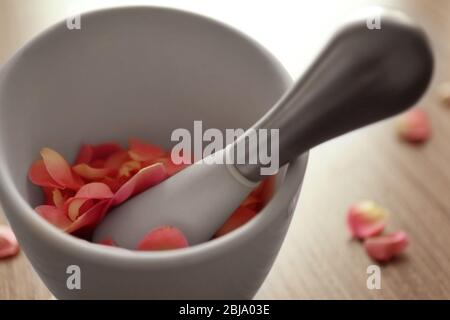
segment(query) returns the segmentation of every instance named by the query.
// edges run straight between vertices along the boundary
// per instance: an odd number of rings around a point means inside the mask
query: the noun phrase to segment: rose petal
[[[138,172],[141,168],[141,163],[137,161],[131,160],[133,161],[128,161],[123,164],[122,165],[119,170],[119,174],[118,172],[119,177],[130,177]]]
[[[100,199],[105,199],[112,198],[114,195],[111,190],[106,184],[99,182],[92,182],[81,187],[78,191],[75,196],[77,198]]]
[[[93,157],[94,151],[92,145],[86,144],[84,145],[82,145],[76,158],[75,164],[77,164],[86,163],[86,164],[90,163]]]
[[[105,184],[110,188],[113,193],[117,192],[124,183],[128,181],[128,178],[116,178],[116,179],[109,177],[105,177],[101,182]]]
[[[113,198],[113,205],[118,205],[125,201],[132,196],[136,195],[141,192],[155,185],[160,183],[168,177],[167,173],[163,165],[159,163],[150,166],[142,169],[122,186],[115,194]]]
[[[375,203],[371,201],[363,201],[359,203],[351,206],[348,212],[347,217],[347,221],[348,227],[353,237],[359,239],[363,239],[374,236],[380,234],[384,229],[386,224],[387,214],[388,216],[387,210],[381,207]]]
[[[80,181],[78,181],[72,172],[71,168],[67,162],[60,154],[53,150],[49,148],[43,148],[41,151],[41,155],[45,164],[47,170],[50,176],[59,184],[63,186],[74,190],[78,190],[81,186]]]
[[[9,226],[4,225],[0,225],[0,259],[3,259],[11,257],[16,255],[19,251],[20,250],[18,242],[13,232]]]
[[[123,147],[118,144],[113,142],[107,142],[109,143],[104,143],[96,145],[93,146],[93,154],[92,161],[101,159],[105,160],[111,156],[112,155],[118,152],[123,151]]]
[[[65,212],[67,212],[67,215],[71,221],[75,221],[78,217],[82,215],[87,211],[94,206],[94,202],[92,199],[86,198],[70,198],[65,204]]]
[[[36,184],[36,185],[44,187],[57,188],[63,188],[63,186],[55,181],[50,175],[47,170],[47,169],[43,160],[36,160],[32,165],[28,173],[28,177],[32,183]]]
[[[397,128],[399,136],[406,141],[416,143],[424,142],[430,138],[431,134],[431,128],[429,120],[427,115],[425,111],[420,109],[413,109],[399,116],[397,123]]]
[[[165,155],[164,149],[154,145],[146,143],[140,140],[132,137],[129,141],[129,154],[132,159],[138,161],[148,161],[154,159],[159,158]]]
[[[63,195],[60,189],[55,189],[52,191],[52,195],[53,203],[57,208],[62,208],[64,204],[65,200]]]
[[[123,150],[125,151],[120,151],[113,154],[105,161],[104,167],[113,170],[119,170],[120,168],[123,164],[131,159],[129,156],[128,151]]]
[[[365,248],[368,255],[373,259],[380,262],[385,262],[389,261],[393,258],[399,254],[408,246],[409,242],[408,236],[404,231],[399,231],[394,233],[386,235],[379,236],[366,239],[364,243]]]
[[[65,231],[69,233],[73,233],[78,230],[82,228],[96,226],[103,218],[110,207],[112,202],[111,198],[100,201],[88,210],[81,215],[69,226],[65,228]]]
[[[83,163],[74,166],[73,169],[79,176],[85,179],[90,180],[100,180],[106,177],[111,171],[111,169],[105,168],[97,168],[89,166],[88,164]]]
[[[214,237],[216,238],[224,235],[238,228],[246,223],[256,216],[257,212],[256,211],[246,207],[239,207],[228,219],[216,233]]]
[[[183,248],[188,247],[188,243],[186,238],[181,231],[174,227],[168,226],[163,226],[165,227],[160,227],[153,230],[148,234],[144,238],[139,244],[137,250],[169,250]]]
[[[250,195],[242,202],[241,206],[244,207],[246,207],[255,211],[259,211],[260,210],[262,206],[262,200],[261,202],[260,198],[253,196],[255,195]]]
[[[269,202],[273,195],[275,191],[276,177],[274,176],[269,176],[260,183],[256,189],[251,192],[251,195],[260,198],[261,202],[262,202],[262,206],[266,205]]]
[[[99,244],[109,246],[117,246],[113,240],[112,238],[108,238],[101,240],[97,243]]]
[[[173,176],[174,175],[180,171],[184,169],[189,165],[185,164],[176,164],[172,161],[170,157],[166,157],[162,158],[159,158],[154,161],[159,162],[163,164],[164,165],[169,176]],[[150,165],[144,162],[144,166]]]
[[[67,227],[72,223],[63,210],[54,206],[47,205],[43,205],[35,208],[35,211],[37,211],[39,215],[49,222],[50,223],[61,229],[65,229]]]

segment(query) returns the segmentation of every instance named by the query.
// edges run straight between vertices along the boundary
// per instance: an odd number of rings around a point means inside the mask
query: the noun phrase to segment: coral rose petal
[[[164,149],[154,145],[146,143],[140,140],[132,137],[129,141],[129,154],[132,159],[138,161],[146,161],[154,159],[159,158],[165,155]]]
[[[153,186],[158,184],[164,180],[168,177],[167,173],[163,165],[159,163],[150,166],[142,169],[122,186],[115,194],[113,198],[114,200],[113,204],[116,205],[120,204],[125,201],[129,198]]]
[[[3,259],[11,257],[17,255],[17,254],[20,250],[18,242],[13,232],[9,226],[4,225],[0,225],[0,259]]]
[[[379,236],[366,239],[364,243],[364,246],[368,255],[373,259],[380,262],[388,262],[396,256],[400,254],[408,246],[409,242],[408,236],[404,231],[399,231],[394,233],[386,235]]]
[[[82,145],[76,158],[75,164],[80,164],[84,163],[86,164],[90,163],[93,157],[94,151],[92,145],[86,144],[84,145]]]
[[[123,150],[122,146],[116,143],[111,142],[109,143],[105,143],[96,145],[92,147],[93,149],[93,155],[92,160],[104,159],[102,160],[104,160],[108,158],[112,155]]]
[[[105,184],[100,182],[92,182],[81,187],[78,191],[75,196],[77,198],[100,199],[105,199],[112,198],[114,195],[108,185]]]
[[[104,167],[113,170],[119,170],[120,168],[123,164],[131,159],[129,156],[128,151],[123,150],[125,151],[120,151],[113,154],[109,157],[107,158],[105,162]]]
[[[371,201],[363,201],[350,207],[347,216],[347,221],[348,227],[352,236],[358,239],[363,239],[374,236],[380,234],[384,229],[386,224],[387,214],[388,216],[387,210],[381,207],[375,203]]]
[[[76,190],[81,186],[79,181],[77,181],[72,172],[71,168],[67,162],[60,154],[53,150],[49,148],[43,148],[40,152],[46,167],[49,174],[57,183],[65,187]]]
[[[413,109],[399,116],[397,123],[397,128],[399,136],[406,141],[414,143],[419,143],[424,142],[430,138],[431,134],[431,128],[429,120],[427,115],[425,111],[420,109]]]
[[[257,211],[262,208],[262,203],[261,199],[252,195],[250,195],[242,202],[241,206],[246,207],[253,210]]]
[[[80,216],[92,207],[93,207],[94,203],[92,199],[82,198],[71,198],[65,203],[67,215],[71,221],[74,221]]]
[[[257,212],[256,211],[246,207],[241,207],[235,210],[235,211],[222,226],[216,233],[214,237],[219,237],[224,235],[238,228],[246,223],[256,216]]]
[[[111,169],[105,168],[97,168],[89,166],[88,164],[83,163],[74,166],[73,169],[79,176],[85,179],[90,180],[100,180],[106,177],[111,171]]]
[[[32,165],[28,173],[28,177],[30,181],[39,186],[45,187],[56,188],[63,188],[63,186],[57,182],[52,178],[48,172],[45,164],[43,160],[36,160]]]
[[[102,200],[96,204],[77,218],[72,224],[64,230],[69,233],[73,233],[78,230],[82,228],[96,226],[103,218],[110,207],[112,202],[111,199]]]
[[[186,238],[181,231],[174,227],[164,226],[165,227],[160,227],[153,230],[148,234],[144,238],[139,244],[137,250],[169,250],[183,248],[188,247],[188,242]]]
[[[35,208],[35,211],[37,211],[39,215],[49,222],[50,223],[61,229],[65,229],[66,228],[72,223],[63,210],[54,206],[47,205],[43,205]]]
[[[133,160],[123,163],[119,170],[119,174],[118,172],[119,177],[129,177],[137,173],[142,167],[141,168],[141,163],[138,161]]]

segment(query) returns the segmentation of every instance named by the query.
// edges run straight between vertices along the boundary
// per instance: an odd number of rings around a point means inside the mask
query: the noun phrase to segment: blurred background
[[[336,139],[312,150],[304,185],[297,209],[285,243],[271,272],[256,298],[271,299],[450,299],[450,147],[450,109],[444,106],[436,91],[441,84],[450,80],[450,18],[450,0],[373,1],[342,0],[334,1],[286,1],[236,1],[181,0],[177,1],[71,0],[0,0],[0,65],[31,38],[52,24],[76,13],[104,7],[138,4],[158,5],[183,9],[212,17],[233,26],[252,37],[274,54],[295,79],[301,75],[340,21],[359,8],[372,5],[382,5],[401,9],[409,14],[426,29],[432,41],[436,60],[436,68],[431,88],[418,105],[428,113],[432,127],[432,138],[421,146],[407,144],[398,139],[394,126],[394,118]],[[366,284],[368,266],[375,263],[365,254],[363,247],[350,237],[344,221],[350,204],[364,199],[374,200],[391,211],[388,230],[404,230],[410,235],[411,245],[402,256],[388,264],[382,265],[382,289],[369,291]],[[22,252],[18,257],[0,262],[0,299],[48,299],[51,295],[34,273]],[[0,222],[6,221],[0,212]]]

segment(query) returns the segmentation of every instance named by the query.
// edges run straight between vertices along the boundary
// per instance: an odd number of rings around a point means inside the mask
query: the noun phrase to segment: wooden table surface
[[[436,93],[436,87],[443,81],[450,80],[450,18],[450,1],[346,1],[322,2],[303,1],[298,11],[298,1],[278,1],[278,6],[263,4],[260,11],[251,11],[255,3],[243,4],[236,10],[237,2],[169,1],[171,5],[211,15],[244,30],[271,50],[285,65],[293,76],[298,76],[316,52],[322,38],[317,36],[308,25],[316,20],[326,30],[330,30],[329,17],[368,3],[386,3],[400,7],[413,16],[425,26],[432,38],[437,64],[432,86],[420,105],[428,111],[433,126],[433,138],[423,146],[413,146],[400,142],[396,136],[392,119],[334,140],[312,150],[309,164],[299,204],[284,244],[273,268],[256,298],[269,299],[450,299],[450,147],[450,109],[442,106]],[[349,238],[345,223],[346,211],[350,204],[361,199],[373,199],[391,210],[389,230],[404,230],[410,235],[411,245],[400,259],[381,267],[382,285],[381,290],[369,290],[366,285],[368,266],[374,264],[366,255],[361,245]],[[66,15],[68,5],[77,1],[43,0],[0,0],[0,64],[28,39],[50,24]],[[21,254],[15,258],[0,262],[0,299],[47,299],[51,295],[33,271],[25,256]],[[261,29],[269,14],[290,18]],[[82,10],[101,6],[100,1],[78,1]],[[290,38],[295,35],[303,41],[293,45]],[[102,1],[102,4],[119,4],[125,1]],[[149,3],[162,3],[162,1],[139,1]],[[0,221],[5,220],[0,213]]]

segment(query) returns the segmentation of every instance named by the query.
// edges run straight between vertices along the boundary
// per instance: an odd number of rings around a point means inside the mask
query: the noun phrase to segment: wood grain
[[[450,150],[447,145],[450,140],[450,109],[441,106],[435,91],[437,84],[450,79],[450,46],[447,38],[450,33],[450,20],[447,16],[450,9],[450,1],[339,1],[339,5],[346,10],[366,3],[385,3],[400,7],[421,22],[432,37],[437,63],[436,73],[431,87],[427,95],[420,104],[429,112],[433,128],[433,138],[424,146],[413,146],[400,142],[395,135],[394,122],[390,120],[350,134],[327,143],[313,150],[299,203],[287,237],[274,266],[256,298],[265,299],[450,299],[450,196]],[[411,245],[403,256],[392,263],[382,266],[382,290],[368,290],[366,286],[366,268],[373,263],[366,255],[361,245],[350,239],[345,226],[345,215],[349,204],[362,199],[374,199],[391,210],[389,230],[404,230],[411,236]],[[65,15],[66,6],[74,1],[43,0],[38,2],[33,0],[2,0],[0,4],[0,63],[28,39],[49,24]],[[0,262],[0,299],[47,299],[50,294],[32,270],[25,256],[22,254],[15,258]],[[302,70],[289,67],[298,64],[296,58],[282,60],[295,77]],[[283,55],[282,50],[265,41],[261,35],[262,42],[277,54]],[[311,12],[306,11],[302,13],[306,21]],[[250,34],[258,38],[249,26]],[[283,1],[284,5],[289,6],[292,2]],[[90,6],[84,2],[84,10]],[[304,1],[305,7],[312,2]],[[96,7],[99,1],[92,1]],[[234,23],[231,17],[228,22]]]

